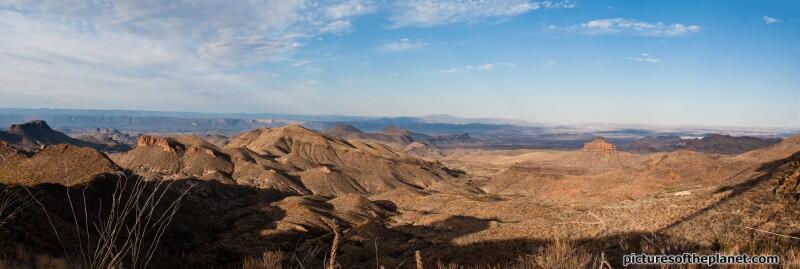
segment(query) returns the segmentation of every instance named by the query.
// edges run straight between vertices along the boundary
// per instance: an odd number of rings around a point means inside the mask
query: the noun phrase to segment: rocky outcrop
[[[124,154],[112,154],[111,156],[119,165],[139,174],[152,178],[187,177],[195,177],[214,178],[224,182],[230,181],[229,177],[233,172],[233,164],[229,155],[224,153],[221,149],[195,136],[162,137],[153,135],[143,135],[138,138],[138,146]]]
[[[160,148],[164,151],[173,153],[179,150],[180,145],[173,140],[169,138],[159,136],[147,135],[143,135],[138,138],[137,146],[155,146]]]
[[[616,152],[616,146],[610,143],[603,137],[599,137],[583,145],[583,150],[588,152],[605,153],[605,154],[612,153]]]
[[[131,149],[137,142],[137,138],[116,129],[108,128],[96,128],[94,131],[77,134],[77,138],[84,141],[107,146],[102,150],[109,152],[123,152]]]

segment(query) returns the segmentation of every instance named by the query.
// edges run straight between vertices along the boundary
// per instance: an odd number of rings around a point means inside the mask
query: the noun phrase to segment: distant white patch
[[[660,36],[669,37],[682,36],[699,32],[701,27],[693,24],[677,23],[667,24],[660,22],[647,22],[624,18],[609,18],[605,19],[598,19],[592,20],[576,25],[571,25],[563,27],[554,25],[547,26],[547,30],[555,31],[562,30],[568,32],[579,32],[588,35],[599,35],[622,34],[649,36]]]
[[[489,63],[487,64],[486,64],[478,66],[478,69],[482,71],[492,71],[495,67],[495,65],[493,64]]]
[[[683,196],[688,196],[692,194],[692,192],[687,190],[688,191],[681,191],[672,193],[672,196],[678,197]]]
[[[446,74],[456,73],[460,71],[462,71],[458,68],[448,68],[450,69],[445,69],[439,70],[439,73]]]
[[[642,62],[653,63],[657,64],[660,63],[660,59],[658,59],[654,57],[647,53],[641,53],[638,57],[634,57],[628,58],[630,60]]]
[[[421,49],[429,44],[421,40],[412,40],[408,38],[402,38],[402,39],[395,41],[388,42],[383,44],[378,49],[385,52],[396,52]]]
[[[407,26],[420,27],[429,27],[453,23],[470,23],[490,19],[502,19],[526,13],[534,10],[545,9],[572,8],[576,6],[573,1],[545,1],[539,2],[527,0],[497,0],[489,1],[471,0],[467,1],[459,0],[409,0],[405,1],[396,1],[390,13],[390,19],[393,23],[393,27],[403,27]]]
[[[478,66],[469,65],[459,68],[451,68],[439,70],[438,73],[446,74],[450,74],[462,72],[469,72],[475,70],[485,72],[490,72],[498,68],[504,67],[507,68],[514,68],[518,66],[515,63],[499,62],[497,63],[489,63],[477,65]]]
[[[778,19],[773,17],[767,16],[763,16],[762,18],[764,22],[764,23],[769,24],[773,24],[778,23],[781,21]]]

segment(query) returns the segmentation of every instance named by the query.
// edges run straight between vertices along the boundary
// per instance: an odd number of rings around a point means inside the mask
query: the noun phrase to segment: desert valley
[[[622,256],[629,253],[681,254],[685,252],[771,254],[781,255],[785,269],[798,265],[800,253],[796,243],[799,227],[800,137],[770,138],[709,135],[663,146],[666,136],[646,136],[617,146],[604,137],[584,139],[581,149],[505,149],[470,138],[462,148],[449,142],[435,146],[440,137],[470,136],[418,133],[392,126],[381,132],[364,132],[350,125],[340,124],[318,131],[296,124],[258,128],[231,135],[202,133],[160,134],[154,133],[130,134],[111,129],[77,132],[74,138],[56,130],[42,120],[13,125],[1,133],[0,181],[4,184],[2,213],[6,267],[68,268],[72,265],[118,264],[125,267],[188,268],[324,268],[334,258],[336,268],[416,268],[418,260],[427,268],[622,268]]]
[[[693,1],[535,0],[0,0],[0,269],[609,269],[632,268],[800,268],[800,4],[800,0],[699,0]]]

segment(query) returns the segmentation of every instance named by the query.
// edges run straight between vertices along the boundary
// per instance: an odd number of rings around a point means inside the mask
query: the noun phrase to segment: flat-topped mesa
[[[603,137],[599,137],[583,145],[583,150],[588,152],[607,153],[612,153],[616,152],[616,146],[610,143]]]
[[[10,128],[9,129],[10,132],[14,133],[19,132],[21,133],[27,131],[36,131],[45,130],[43,131],[51,130],[50,126],[44,121],[42,120],[33,120],[26,123],[20,124],[12,124]]]
[[[161,147],[164,151],[169,152],[177,152],[179,144],[175,142],[168,138],[159,136],[147,135],[142,135],[138,138],[137,145],[140,146],[156,146]]]

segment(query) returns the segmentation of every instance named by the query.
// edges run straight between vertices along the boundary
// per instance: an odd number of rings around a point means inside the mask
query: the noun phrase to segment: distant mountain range
[[[384,129],[391,128],[406,130],[421,139],[442,148],[505,148],[578,149],[586,142],[600,136],[604,137],[624,150],[646,152],[651,143],[660,144],[671,143],[654,137],[701,137],[711,134],[749,136],[760,139],[767,139],[790,136],[799,132],[793,129],[678,127],[600,124],[584,125],[551,125],[531,123],[523,121],[497,118],[463,118],[447,115],[436,115],[417,117],[372,117],[329,115],[316,115],[221,113],[169,112],[123,110],[24,109],[23,109],[0,108],[0,126],[8,126],[15,123],[42,120],[46,121],[55,129],[93,143],[108,147],[118,147],[120,143],[114,142],[111,136],[125,140],[124,135],[136,136],[140,134],[187,134],[232,136],[248,130],[264,127],[278,127],[293,124],[299,124],[316,131],[331,130],[335,133],[337,126],[349,126],[367,134],[348,133],[342,137],[365,136],[370,137],[385,136]],[[658,150],[672,150],[664,145],[658,145]],[[97,134],[98,130],[104,130],[105,134]]]

